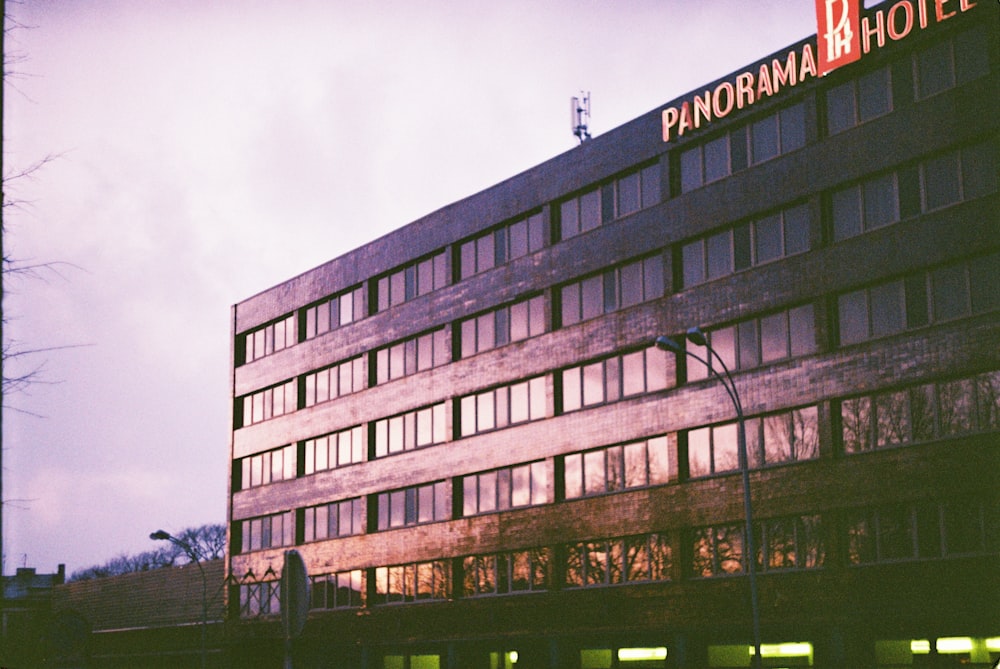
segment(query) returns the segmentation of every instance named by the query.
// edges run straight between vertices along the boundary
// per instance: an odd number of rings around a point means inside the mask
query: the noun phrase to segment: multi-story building
[[[983,0],[897,0],[860,10],[849,31],[805,39],[493,187],[453,204],[234,306],[229,578],[238,658],[280,653],[277,619],[283,552],[295,547],[310,573],[312,610],[294,652],[307,667],[748,667],[753,659],[752,563],[764,666],[866,667],[987,666],[1000,655],[1000,211],[998,148],[1000,73],[998,6]],[[679,340],[696,325],[731,372],[745,418],[755,551],[747,546],[736,410],[713,368],[652,345],[659,334]]]

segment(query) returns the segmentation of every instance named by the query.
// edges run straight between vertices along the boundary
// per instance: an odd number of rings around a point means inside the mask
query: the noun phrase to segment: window
[[[826,93],[827,129],[829,135],[833,135],[875,118],[887,114],[893,110],[892,82],[891,69],[888,65],[828,89]]]
[[[377,531],[450,519],[450,498],[447,481],[441,481],[433,483],[377,494]]]
[[[920,51],[915,54],[916,70],[916,98],[923,99],[967,82],[989,73],[989,48],[985,25],[958,34],[950,40],[938,42]]]
[[[682,151],[679,159],[681,192],[685,193],[718,180],[743,169],[805,146],[806,140],[805,115],[805,104],[800,102],[731,131],[721,136]]]
[[[847,345],[894,334],[933,323],[943,322],[997,309],[999,305],[996,296],[1000,287],[1000,273],[985,269],[992,264],[993,268],[1000,266],[1000,252],[965,263],[948,266],[844,294],[838,296],[839,335],[841,345]]]
[[[661,201],[660,184],[660,169],[657,163],[638,170],[560,203],[560,239],[565,240],[596,228],[615,219],[656,204]]]
[[[620,266],[564,286],[560,289],[561,305],[561,325],[565,326],[664,296],[663,260],[661,253]]]
[[[459,403],[461,433],[463,437],[496,429],[500,429],[519,423],[545,418],[547,404],[545,376],[532,379],[467,396],[461,398]]]
[[[569,454],[563,457],[564,483],[564,497],[568,499],[666,483],[676,478],[677,470],[675,459],[676,445],[676,435],[670,434],[630,443],[612,446],[585,452]]]
[[[293,379],[277,385],[237,398],[234,410],[234,420],[236,428],[247,426],[292,412],[297,409],[297,382]]]
[[[374,439],[374,457],[378,458],[443,442],[447,439],[446,430],[446,412],[444,402],[375,421],[373,425]]]
[[[255,583],[244,583],[239,585],[240,603],[240,618],[253,618],[261,616],[280,613],[280,581],[275,580]]]
[[[437,330],[404,340],[385,348],[380,349],[373,354],[375,366],[375,377],[377,385],[446,364],[451,360],[445,328]]]
[[[564,370],[560,373],[562,402],[560,410],[564,413],[587,407],[613,402],[632,396],[666,389],[673,370],[673,362],[666,353],[654,347],[617,356]]]
[[[776,571],[818,568],[824,565],[826,552],[821,517],[817,515],[807,515],[767,520],[755,526],[755,538],[760,542],[757,546],[757,566],[764,571]]]
[[[815,459],[819,457],[818,438],[818,415],[816,407],[806,407],[798,409],[759,417],[745,418],[747,457],[752,468]],[[738,448],[738,422],[730,422],[717,425],[692,429],[687,432],[688,473],[691,478],[695,478],[740,470]]]
[[[459,322],[459,328],[461,335],[461,354],[463,358],[485,351],[542,334],[546,331],[544,308],[544,297],[536,296],[479,315]]]
[[[388,275],[379,278],[373,282],[377,294],[376,311],[380,312],[449,285],[446,264],[446,254],[443,250],[422,259],[399,268]]]
[[[326,299],[303,310],[304,329],[304,338],[307,340],[362,319],[365,313],[363,286],[358,286]]]
[[[551,479],[549,469],[544,461],[502,468],[463,477],[463,517],[521,507],[540,505],[551,501],[549,492]]]
[[[460,279],[464,279],[544,248],[544,219],[542,213],[538,212],[462,243],[459,248]]]
[[[551,561],[551,551],[546,547],[493,554],[468,556],[463,559],[463,572],[462,577],[463,596],[467,597],[504,595],[548,590],[549,579],[548,575]]]
[[[306,440],[304,444],[304,474],[309,475],[318,472],[346,466],[364,461],[365,445],[364,435],[365,431],[361,425],[351,428]]]
[[[234,490],[243,490],[285,480],[296,478],[296,445],[289,445],[280,448],[240,459],[240,481],[234,481]]]
[[[727,327],[715,329],[706,333],[708,345],[719,356],[730,371],[753,368],[766,363],[816,352],[815,318],[812,305],[808,304],[759,318],[749,319]],[[709,378],[710,368],[702,362],[690,357],[687,361],[687,378],[689,382]],[[697,346],[689,342],[685,345],[689,351],[711,365],[712,369],[723,375],[724,371],[714,355],[710,355],[707,347]]]
[[[276,321],[250,331],[240,336],[238,340],[236,365],[248,363],[284,349],[293,345],[298,342],[295,315],[290,314]]]
[[[738,574],[744,572],[744,526],[740,524],[698,528],[691,531],[691,561],[687,568],[690,576],[697,578]]]
[[[1000,503],[966,499],[957,499],[941,503],[904,504],[855,510],[849,515],[847,526],[848,563],[855,565],[905,560],[942,558],[1000,552],[1000,536],[996,531],[1000,524]]]
[[[367,386],[367,380],[364,370],[363,355],[308,374],[304,375],[304,406],[308,407],[361,391]]]
[[[303,536],[303,542],[309,542],[354,535],[363,533],[365,529],[365,510],[362,498],[355,498],[307,508],[303,512],[304,525]]]
[[[665,535],[653,533],[605,540],[586,541],[568,545],[566,549],[567,559],[565,584],[567,588],[597,587],[628,583],[670,580],[672,558],[669,540]]]
[[[851,454],[977,431],[991,431],[1000,429],[1000,370],[958,380],[928,384],[843,400],[840,404],[841,434],[845,452]]]
[[[808,251],[810,247],[811,212],[808,203],[794,206],[764,217],[746,222],[683,245],[681,249],[682,284],[686,288],[785,257]]]
[[[359,608],[365,606],[367,585],[366,571],[361,569],[311,576],[311,600],[310,609],[318,609]]]
[[[235,522],[240,534],[241,553],[246,553],[271,548],[294,545],[294,526],[293,513],[289,511]]]
[[[376,567],[374,574],[375,580],[374,599],[371,603],[376,605],[409,602],[421,600],[445,600],[451,598],[451,571],[449,561],[445,560],[432,561],[385,567]]]
[[[840,241],[888,225],[923,212],[928,212],[995,192],[997,188],[996,155],[992,146],[984,143],[946,152],[923,160],[915,166],[868,178],[856,184],[836,190],[830,194],[830,207],[834,241]]]

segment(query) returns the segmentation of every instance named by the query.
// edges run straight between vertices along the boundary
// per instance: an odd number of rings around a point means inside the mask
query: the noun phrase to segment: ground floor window
[[[930,657],[934,654],[944,657],[957,666],[970,667],[991,667],[1000,657],[1000,637],[987,638],[965,637],[942,637],[933,639],[878,640],[875,645],[876,662],[878,669],[898,669],[915,667],[932,666]]]
[[[813,645],[808,642],[786,642],[782,643],[761,645],[761,663],[763,667],[813,667]],[[754,646],[744,645],[709,645],[708,650],[708,666],[714,669],[733,669],[752,666],[752,658],[755,652]]]
[[[383,657],[383,669],[440,669],[441,665],[441,659],[439,655],[429,654],[423,654],[421,655],[387,655]]]
[[[625,669],[649,669],[665,667],[668,654],[668,649],[664,646],[657,647],[622,647],[614,649],[603,648],[599,649],[580,649],[580,669],[610,669],[614,668]]]

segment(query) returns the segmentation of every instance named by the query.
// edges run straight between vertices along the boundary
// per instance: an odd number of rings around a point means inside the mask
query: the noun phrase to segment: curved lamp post
[[[693,326],[686,333],[686,339],[694,345],[706,347],[708,352],[706,359],[686,349],[673,339],[664,336],[656,337],[655,346],[662,350],[684,355],[705,364],[710,374],[723,385],[734,405],[738,420],[738,455],[742,476],[743,498],[745,521],[747,566],[749,579],[752,617],[754,656],[752,660],[753,666],[759,668],[762,662],[761,651],[760,616],[756,576],[756,558],[753,535],[753,517],[749,475],[749,463],[746,444],[745,421],[742,405],[735,384],[725,363],[710,345],[701,329]],[[721,367],[722,373],[710,363],[713,356]]]
[[[207,663],[207,650],[206,641],[208,601],[207,594],[207,580],[200,557],[194,547],[189,543],[173,536],[163,530],[157,530],[149,535],[150,539],[168,541],[182,549],[185,553],[198,567],[202,582],[202,606],[200,663],[201,669],[206,669]]]

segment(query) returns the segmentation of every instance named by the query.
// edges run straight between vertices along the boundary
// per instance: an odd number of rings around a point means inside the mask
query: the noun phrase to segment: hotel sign
[[[900,0],[867,16],[860,16],[860,0],[815,0],[817,23],[816,47],[808,41],[797,51],[790,51],[783,59],[775,58],[769,63],[763,63],[755,70],[748,70],[737,74],[734,80],[727,80],[677,105],[662,110],[662,133],[664,142],[669,142],[703,126],[778,93],[784,88],[793,87],[811,77],[820,77],[840,67],[859,60],[874,49],[883,47],[888,40],[901,41],[915,30],[928,28],[932,13],[937,24],[976,7],[976,0]]]

